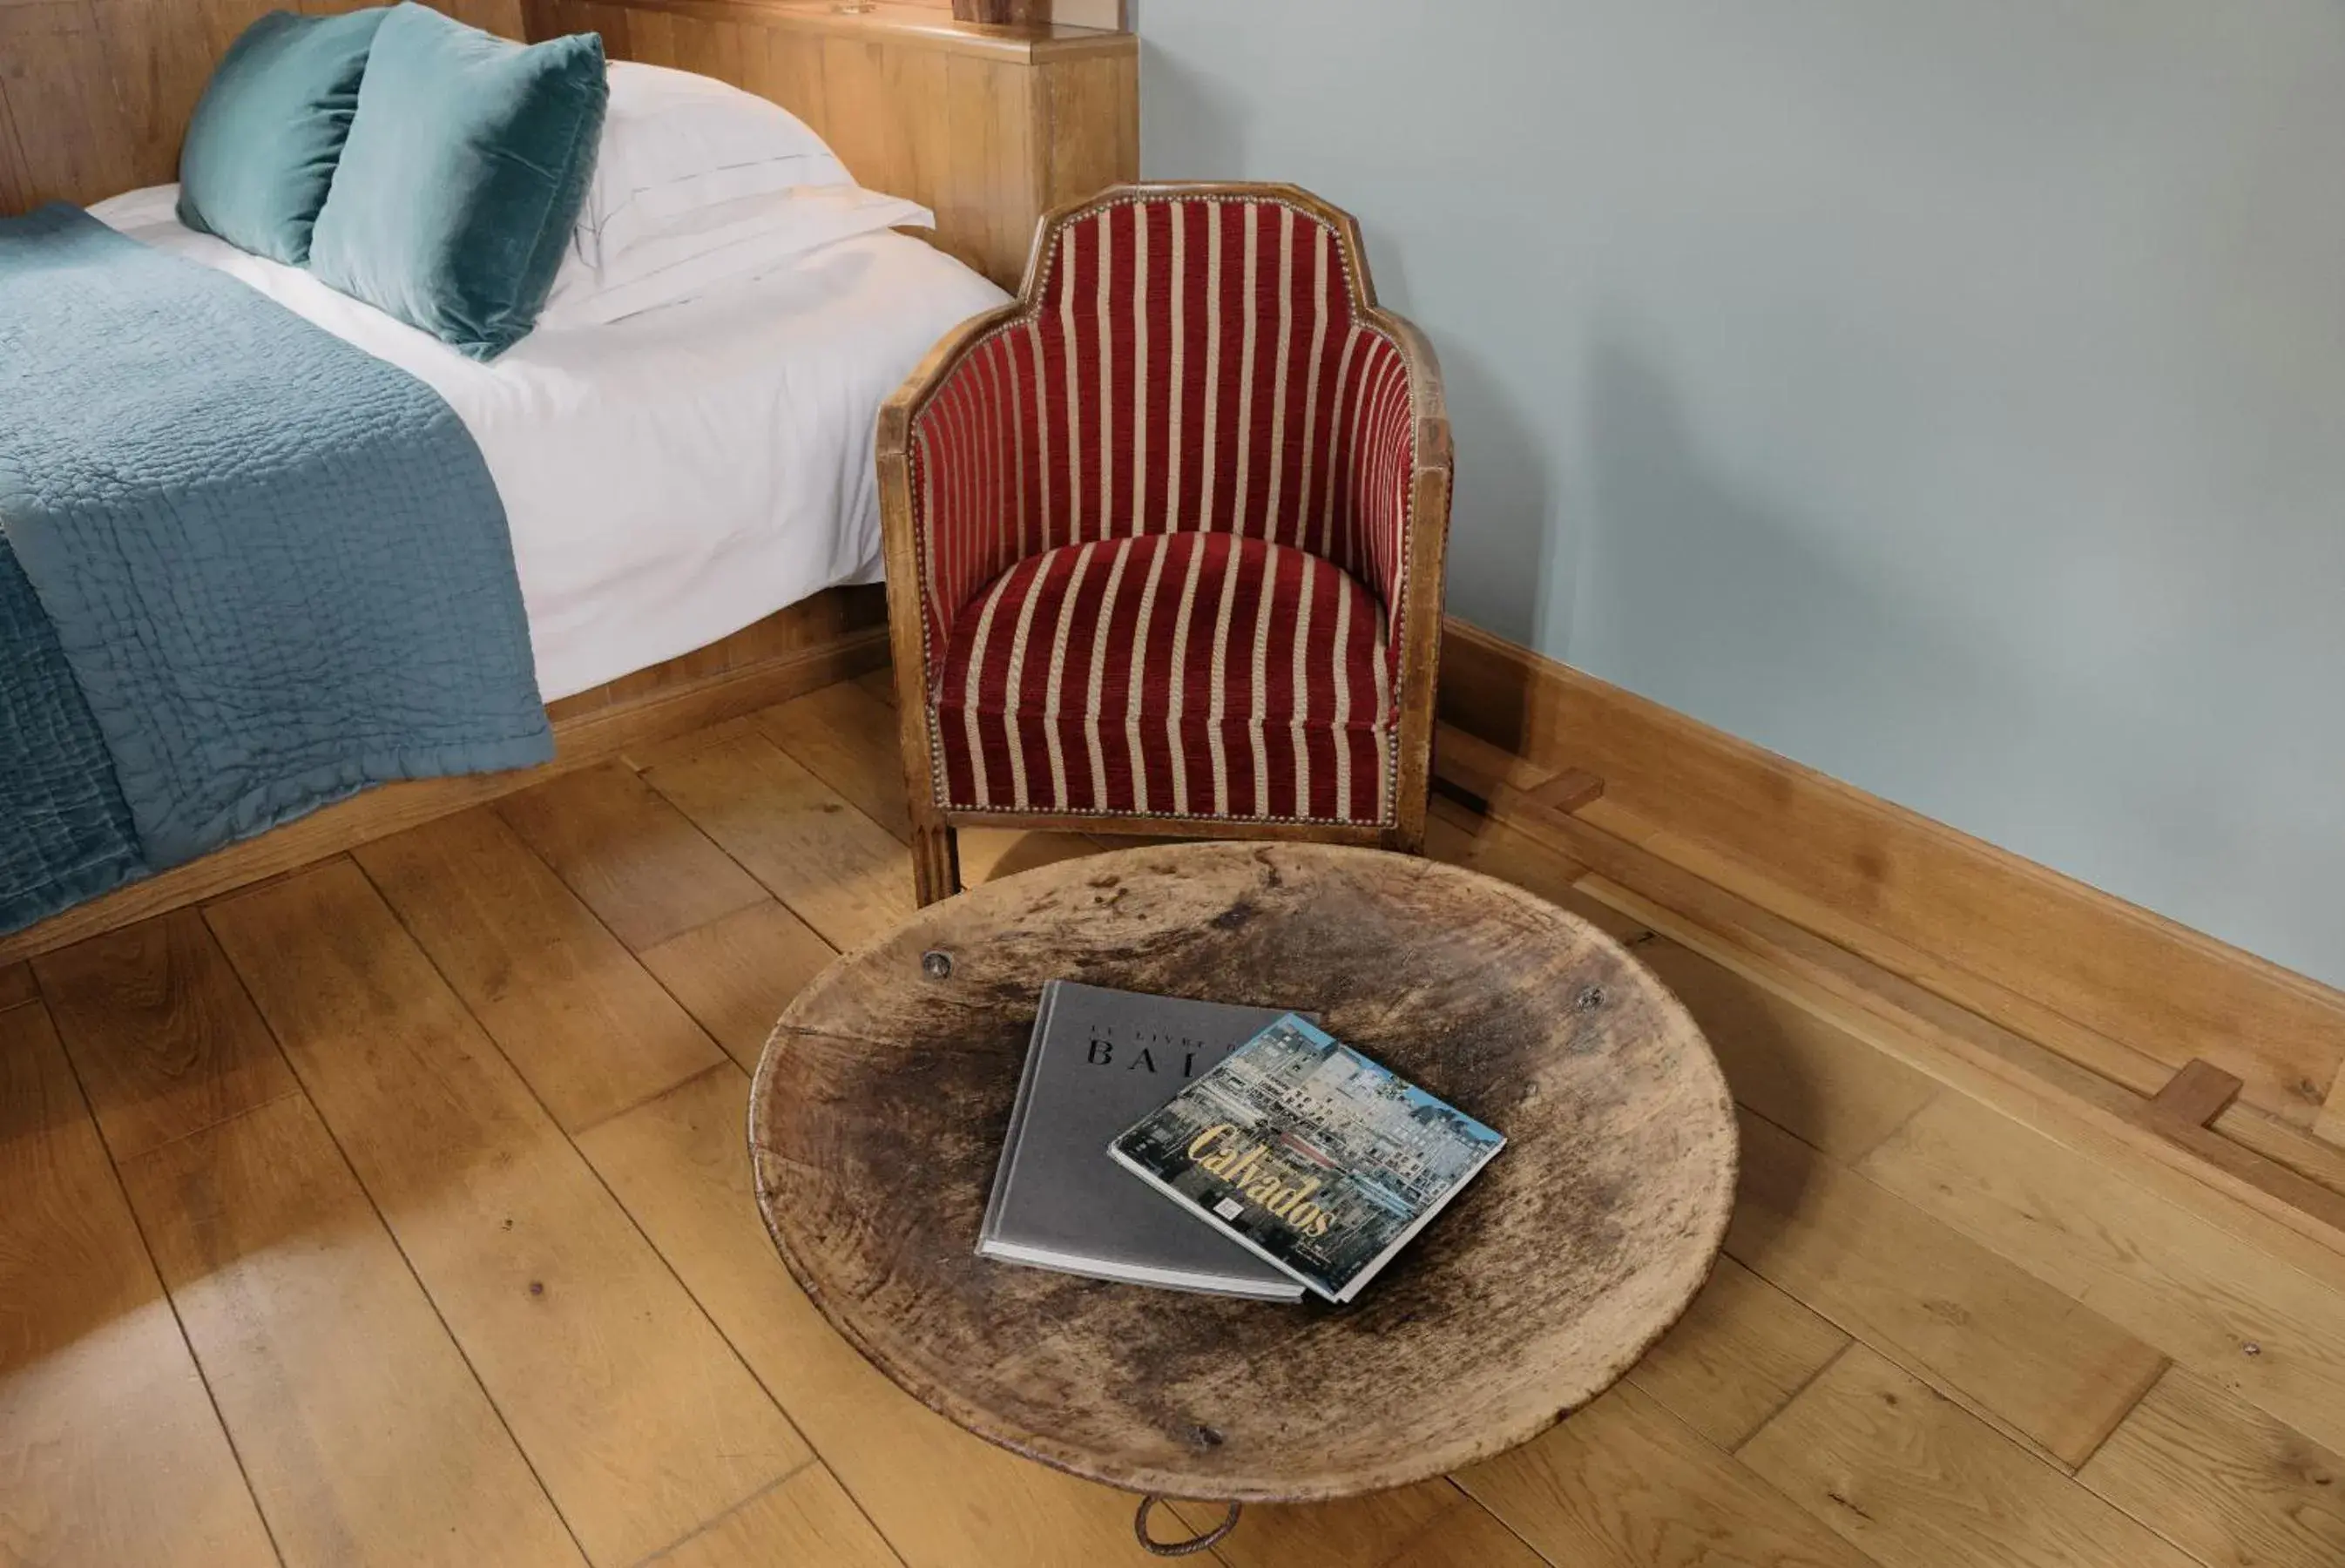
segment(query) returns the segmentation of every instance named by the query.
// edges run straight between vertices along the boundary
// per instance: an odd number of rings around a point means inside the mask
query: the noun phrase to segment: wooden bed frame
[[[698,70],[781,103],[824,135],[864,186],[914,199],[938,213],[937,244],[1013,290],[1038,220],[1053,204],[1138,175],[1137,41],[1131,34],[1046,24],[992,26],[956,22],[943,0],[842,13],[826,0],[433,0],[452,15],[510,36],[536,38],[587,29],[602,33],[609,56]],[[0,965],[180,907],[687,730],[887,665],[885,594],[878,587],[829,590],[694,653],[552,705],[559,757],[542,769],[392,785],[358,797],[0,938]],[[184,0],[135,6],[85,0],[0,1],[0,214],[51,199],[86,201],[174,178],[181,133],[215,59],[247,22],[284,0]],[[304,11],[347,10],[360,0],[298,0]]]
[[[556,760],[531,769],[386,785],[84,903],[0,940],[0,966],[188,905],[637,748],[885,666],[887,659],[885,591],[877,587],[827,589],[714,645],[548,706],[557,741]]]

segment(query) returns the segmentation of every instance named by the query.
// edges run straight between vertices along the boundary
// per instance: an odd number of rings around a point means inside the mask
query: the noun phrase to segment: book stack
[[[1502,1135],[1324,1033],[1309,1017],[1279,1010],[1146,995],[1060,981],[1046,985],[977,1249],[985,1257],[1102,1278],[1273,1300],[1301,1301],[1305,1291],[1346,1303],[1504,1146]]]

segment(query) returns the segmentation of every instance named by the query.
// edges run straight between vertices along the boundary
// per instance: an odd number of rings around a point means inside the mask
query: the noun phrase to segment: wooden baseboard
[[[406,782],[375,789],[95,900],[0,939],[0,966],[226,892],[665,738],[761,708],[887,664],[884,595],[878,587],[827,590],[698,651],[551,705],[558,757],[540,769]]]
[[[1609,809],[1647,826],[1642,849],[1747,898],[1912,983],[2140,1095],[2154,1095],[2178,1070],[2200,1060],[2241,1079],[2240,1105],[2224,1113],[2276,1148],[2310,1130],[2345,1144],[2345,993],[1455,620],[1444,646],[1442,720],[1553,775],[1578,769],[1602,779],[1603,792],[1586,815],[1600,826]],[[2279,1125],[2259,1132],[2244,1112]]]
[[[1614,808],[1609,827],[1592,821],[1597,802],[1583,788],[1568,792],[1582,804],[1558,807],[1541,799],[1545,770],[1467,733],[1446,727],[1439,736],[1438,777],[1442,791],[1465,804],[1436,807],[1461,827],[1487,820],[1572,868],[1574,890],[1651,932],[1667,937],[1929,1075],[2094,1158],[2121,1157],[2186,1199],[2201,1188],[2253,1211],[2285,1254],[2305,1240],[2315,1245],[2311,1266],[2345,1280],[2345,1152],[2232,1104],[2241,1081],[2200,1060],[2168,1076],[2154,1093],[2138,1093],[1882,966],[1769,907],[1653,851],[1650,845],[1667,835]],[[2244,1121],[2277,1139],[2271,1151],[2258,1148],[2231,1130]]]

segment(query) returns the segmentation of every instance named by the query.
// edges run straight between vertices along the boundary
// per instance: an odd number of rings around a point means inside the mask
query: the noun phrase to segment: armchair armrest
[[[1390,312],[1376,311],[1356,341],[1355,392],[1337,505],[1340,519],[1327,552],[1373,592],[1387,614],[1386,664],[1395,705],[1406,705],[1405,683],[1418,647],[1429,662],[1437,643],[1452,472],[1451,437],[1437,361],[1428,343],[1412,324]]]
[[[1018,367],[1032,351],[1033,328],[1014,302],[968,322],[939,344],[880,411],[877,439],[882,524],[892,606],[904,588],[917,596],[918,619],[890,611],[898,639],[917,627],[927,685],[937,679],[956,615],[981,587],[1032,552],[1020,433],[1040,427],[1043,415]]]

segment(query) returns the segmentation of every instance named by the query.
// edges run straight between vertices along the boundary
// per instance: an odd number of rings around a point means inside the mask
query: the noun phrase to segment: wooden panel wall
[[[244,27],[269,10],[292,5],[313,14],[350,9],[367,0],[0,0],[0,213],[13,213],[54,199],[86,203],[131,188],[174,180],[184,127],[215,62]],[[522,30],[521,0],[434,0],[441,10],[489,30],[518,38]]]
[[[508,36],[543,37],[574,31],[599,31],[612,56],[669,65],[717,76],[785,104],[830,140],[864,185],[915,199],[939,213],[939,243],[1009,288],[1018,283],[1037,218],[1054,204],[1138,175],[1137,45],[1132,35],[1061,25],[983,27],[954,22],[948,0],[906,0],[848,15],[818,0],[434,0],[449,15]],[[83,203],[175,178],[183,129],[215,62],[244,27],[278,4],[318,13],[351,9],[367,0],[0,0],[0,214],[56,199]]]
[[[1117,29],[1130,26],[1129,8],[1122,0],[1011,0],[1011,8],[1017,18],[1103,29]],[[905,0],[906,4],[951,14],[970,9],[966,5],[957,6],[954,0]]]
[[[1052,206],[1138,177],[1138,43],[1131,35],[1059,26],[980,27],[957,23],[935,6],[887,4],[856,15],[797,0],[527,0],[529,36],[598,31],[611,57],[674,66],[716,76],[784,105],[824,136],[863,186],[915,199],[938,213],[937,243],[1008,289],[1018,286],[1038,219]]]

